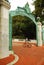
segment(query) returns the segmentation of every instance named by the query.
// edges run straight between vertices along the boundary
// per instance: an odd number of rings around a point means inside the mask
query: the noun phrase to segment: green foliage
[[[41,23],[44,19],[44,15],[42,15],[42,11],[44,7],[44,0],[35,0],[34,3],[35,7],[35,11],[34,11],[37,18],[39,15],[40,19]]]
[[[25,37],[29,38],[29,39],[34,37],[34,39],[36,35],[34,34],[36,33],[35,30],[36,30],[35,27],[34,23],[28,18],[23,16],[17,15],[19,16],[15,16],[13,17],[12,28],[13,29],[12,32],[14,38],[27,38]]]

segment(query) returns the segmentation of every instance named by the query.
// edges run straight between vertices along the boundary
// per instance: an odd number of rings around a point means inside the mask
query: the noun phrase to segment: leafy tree
[[[35,7],[35,11],[33,12],[35,12],[35,16],[38,17],[40,17],[41,21],[41,23],[44,19],[44,15],[42,15],[42,11],[44,8],[44,0],[35,0],[34,3]]]
[[[22,38],[26,38],[26,37],[30,39],[31,37],[31,39],[36,38],[36,34],[35,36],[36,32],[35,29],[36,31],[35,27],[36,27],[32,21],[27,17],[22,16],[18,15],[19,16],[14,16],[13,19],[13,23],[12,21],[13,25],[12,27],[13,31],[13,36],[18,36],[19,39],[19,37]]]

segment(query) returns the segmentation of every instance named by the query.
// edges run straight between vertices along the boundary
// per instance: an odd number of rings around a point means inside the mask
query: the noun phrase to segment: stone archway
[[[0,54],[0,59],[3,58],[7,57],[8,55],[9,57],[10,52],[9,54],[9,49],[12,50],[12,16],[15,16],[21,14],[19,15],[25,16],[32,20],[32,22],[34,22],[36,26],[36,28],[37,32],[36,30],[37,34],[36,33],[37,36],[37,40],[38,46],[42,46],[42,42],[41,31],[41,23],[39,21],[37,24],[34,16],[31,12],[28,4],[28,3],[24,6],[26,7],[20,8],[22,7],[18,7],[16,11],[10,11],[10,14],[9,11],[10,7],[10,3],[6,2],[5,0],[1,0],[0,3],[0,51],[1,49]],[[5,15],[6,12],[6,17]],[[43,31],[44,33],[44,28]],[[5,33],[5,31],[6,31],[6,32]],[[43,33],[43,35],[44,35],[44,34]],[[43,39],[44,39],[44,38],[43,37]]]
[[[34,16],[31,12],[28,4],[28,2],[25,6],[25,7],[22,8],[20,7],[17,8],[16,11],[10,11],[10,14],[9,11],[10,7],[10,3],[8,3],[8,2],[4,0],[0,0],[0,51],[1,49],[0,54],[0,59],[3,58],[4,58],[8,56],[9,56],[9,49],[12,50],[12,16],[20,15],[25,16],[31,19],[32,21],[33,22],[34,22],[36,26],[36,30],[37,34],[36,33],[37,37],[37,40],[38,46],[42,46],[42,42],[41,31],[41,23],[39,21],[37,24]],[[44,34],[44,27],[43,29],[43,36]],[[6,11],[6,15],[5,17],[5,13]],[[44,36],[43,39],[44,41]]]
[[[41,46],[42,44],[41,31],[41,26],[40,21],[37,25],[37,23],[33,14],[32,14],[30,9],[28,3],[24,6],[26,7],[20,8],[22,7],[18,7],[15,11],[10,11],[9,18],[9,28],[10,26],[9,32],[10,30],[9,35],[9,41],[10,43],[9,48],[11,51],[12,47],[12,17],[18,15],[25,16],[32,20],[32,23],[33,21],[36,26],[36,33],[37,31],[36,35],[38,46]],[[39,30],[39,34],[38,32]],[[39,36],[41,37],[38,37]],[[39,42],[40,42],[40,43],[39,44]]]

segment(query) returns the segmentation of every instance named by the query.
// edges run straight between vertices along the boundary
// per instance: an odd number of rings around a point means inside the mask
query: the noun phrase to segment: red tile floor
[[[6,65],[15,59],[15,58],[11,53],[8,57],[1,59],[0,60],[0,65]]]
[[[35,45],[30,48],[28,47],[23,47],[22,43],[17,43],[17,44],[16,46],[14,42],[13,45],[13,47],[14,53],[18,55],[19,57],[19,59],[17,63],[13,65],[44,65],[44,46],[40,47],[36,47]]]
[[[44,46],[40,47],[35,46],[35,45],[30,48],[28,46],[24,47],[23,44],[24,43],[15,43],[11,44],[14,45],[12,47],[15,54],[16,54],[20,57],[19,58],[18,62],[13,65],[44,65]],[[6,65],[10,62],[14,60],[16,58],[12,55],[10,55],[10,56],[1,60],[0,61],[0,65]]]

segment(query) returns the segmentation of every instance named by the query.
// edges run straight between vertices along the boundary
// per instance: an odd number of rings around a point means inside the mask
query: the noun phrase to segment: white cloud
[[[18,6],[22,7],[26,5],[25,4],[28,2],[32,12],[34,10],[34,6],[32,5],[33,1],[31,0],[9,0],[11,4],[11,9],[9,10],[15,10]]]

